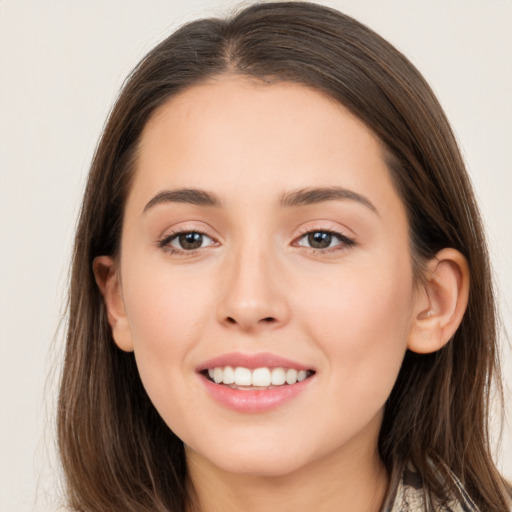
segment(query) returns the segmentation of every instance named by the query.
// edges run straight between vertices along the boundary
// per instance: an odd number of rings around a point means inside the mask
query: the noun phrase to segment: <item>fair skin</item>
[[[120,256],[100,256],[93,264],[98,284],[104,295],[114,340],[123,351],[134,351],[142,382],[160,415],[184,443],[190,477],[201,511],[379,511],[389,481],[376,450],[384,405],[397,376],[406,348],[427,353],[443,347],[458,326],[465,308],[469,276],[463,256],[448,248],[427,264],[426,282],[419,287],[413,278],[406,213],[390,179],[378,140],[368,128],[341,106],[314,89],[287,83],[264,85],[236,77],[223,77],[191,88],[170,99],[148,122],[142,136],[134,179],[125,207]],[[222,372],[226,366],[244,366],[251,368],[305,370],[306,380],[280,385],[251,385],[214,383],[207,370]]]

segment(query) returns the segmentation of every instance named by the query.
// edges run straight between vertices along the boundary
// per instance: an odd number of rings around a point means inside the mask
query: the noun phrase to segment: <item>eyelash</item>
[[[326,248],[317,248],[300,245],[298,246],[304,248],[314,255],[327,255],[347,250],[356,245],[356,242],[342,233],[338,231],[330,229],[305,229],[295,241],[294,244],[298,245],[299,241],[310,235],[320,233],[331,236],[338,239],[339,243],[333,246],[330,246]]]
[[[197,234],[203,237],[209,238],[213,243],[208,245],[210,246],[218,244],[213,238],[205,232],[197,229],[180,229],[166,234],[163,238],[159,240],[157,244],[159,248],[163,249],[171,255],[184,256],[184,257],[189,256],[196,254],[198,249],[202,249],[203,247],[195,249],[189,250],[183,249],[179,249],[171,246],[170,244],[181,235],[193,234]]]
[[[313,255],[323,255],[335,253],[341,251],[347,250],[351,247],[356,245],[355,241],[340,232],[329,229],[308,229],[301,232],[299,236],[294,239],[293,245],[303,248]],[[203,231],[195,229],[182,229],[167,234],[157,242],[157,246],[172,255],[183,256],[185,257],[197,254],[198,250],[209,246],[213,246],[218,244],[215,239]],[[208,238],[213,242],[207,246],[189,250],[176,248],[169,245],[180,236],[188,234],[195,234]],[[335,245],[324,248],[317,248],[300,245],[299,241],[310,235],[319,233],[331,236],[338,239],[339,243]]]

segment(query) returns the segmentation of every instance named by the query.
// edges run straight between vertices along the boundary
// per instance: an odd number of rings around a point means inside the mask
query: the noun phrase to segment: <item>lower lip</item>
[[[231,388],[228,386],[216,384],[205,377],[201,376],[203,382],[207,391],[212,397],[216,401],[224,406],[239,412],[248,413],[259,413],[269,411],[282,405],[296,397],[307,389],[314,377],[312,376],[300,382],[290,385],[284,385],[262,390],[240,390]]]

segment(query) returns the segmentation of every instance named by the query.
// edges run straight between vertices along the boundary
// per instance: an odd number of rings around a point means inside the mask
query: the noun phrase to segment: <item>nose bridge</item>
[[[227,325],[235,325],[244,330],[251,330],[280,326],[287,321],[289,315],[285,293],[279,282],[279,264],[274,250],[268,240],[264,240],[254,232],[235,243],[231,250],[230,256],[226,261],[226,272],[225,287],[219,305],[219,320]]]

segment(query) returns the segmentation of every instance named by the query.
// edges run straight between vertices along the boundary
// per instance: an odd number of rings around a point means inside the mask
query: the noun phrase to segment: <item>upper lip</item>
[[[221,355],[210,359],[198,366],[197,371],[199,372],[217,367],[224,367],[228,366],[235,367],[244,367],[250,369],[254,369],[263,367],[274,368],[280,367],[285,368],[290,368],[298,370],[312,370],[312,368],[298,362],[275,354],[269,353],[247,354],[235,352]]]

